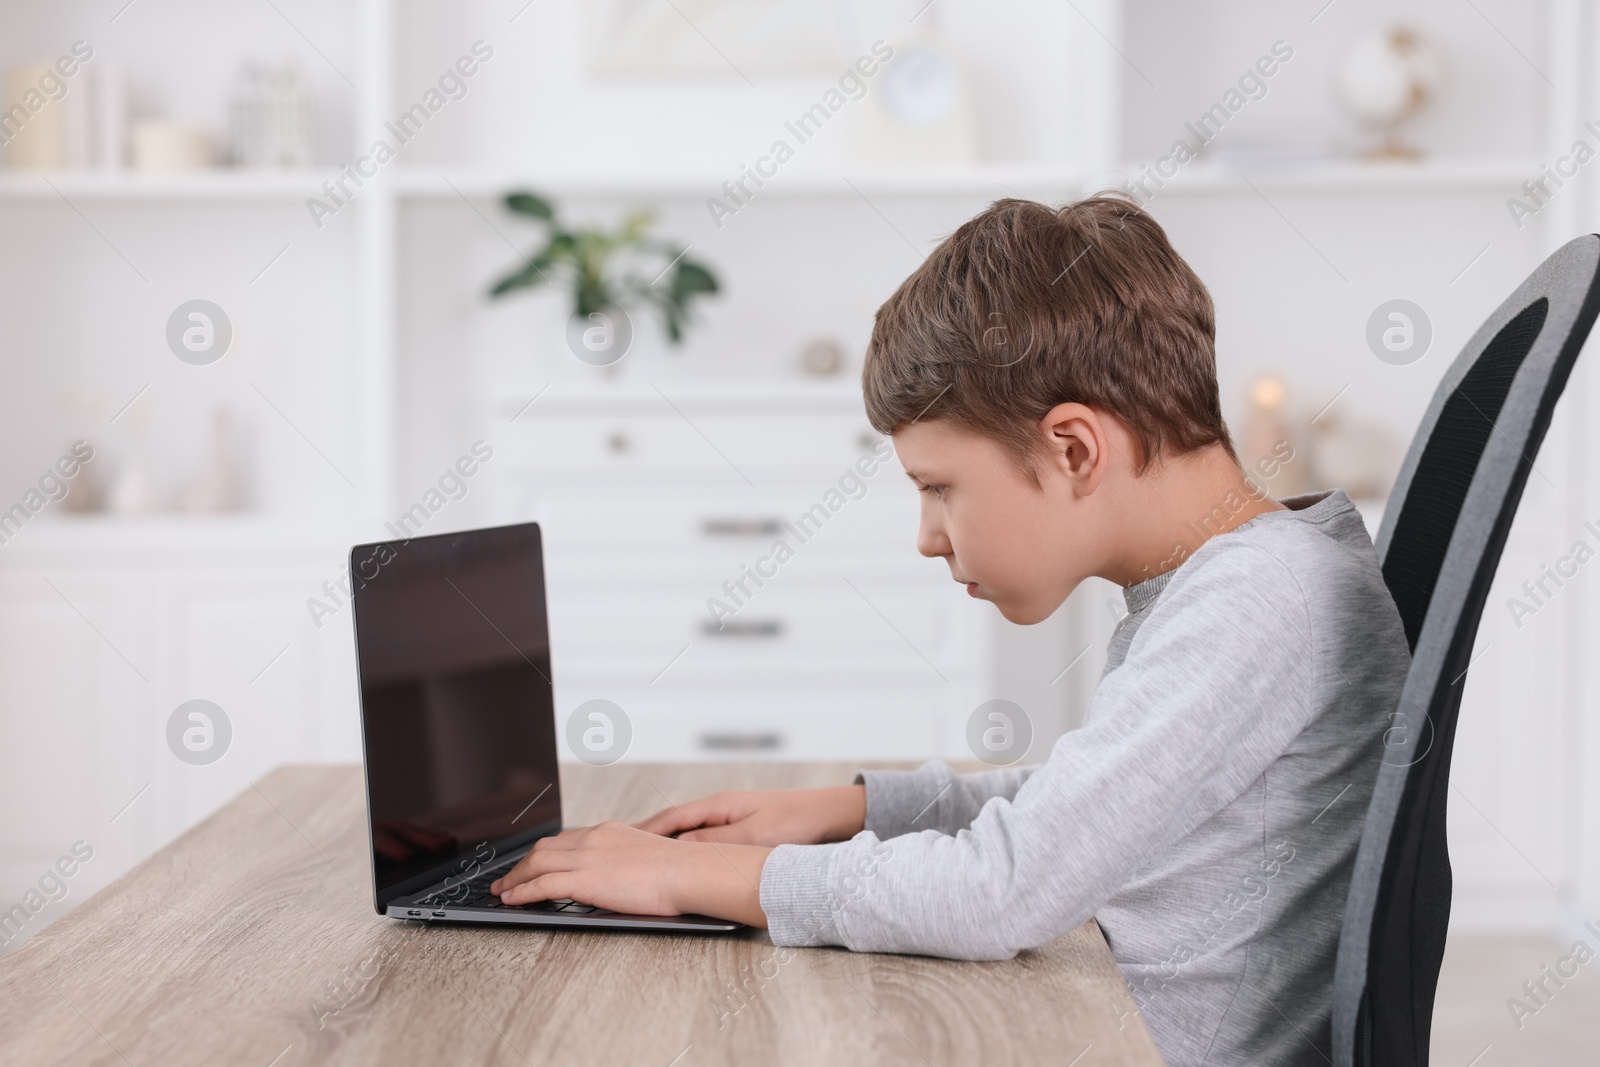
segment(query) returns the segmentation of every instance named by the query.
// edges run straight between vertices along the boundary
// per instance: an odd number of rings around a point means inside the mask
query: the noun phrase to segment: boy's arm
[[[1270,555],[1245,545],[1221,552],[1191,577],[1176,581],[1135,638],[1121,667],[1102,682],[1091,724],[1059,739],[1048,761],[1023,783],[1012,800],[990,799],[968,828],[952,837],[924,831],[884,841],[871,831],[839,844],[777,847],[766,859],[758,891],[772,938],[777,945],[841,944],[857,950],[917,953],[972,959],[1003,959],[1065,933],[1088,918],[1144,863],[1240,795],[1288,746],[1310,719],[1314,663],[1310,618],[1293,576]]]
[[[946,763],[935,759],[912,771],[866,770],[858,773],[854,783],[866,787],[865,829],[884,839],[931,829],[950,836],[969,827],[984,805],[992,798],[1012,799],[1037,766],[1013,767],[962,775],[957,773]]]

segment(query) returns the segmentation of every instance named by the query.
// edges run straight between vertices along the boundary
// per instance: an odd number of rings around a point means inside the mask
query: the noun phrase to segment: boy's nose
[[[917,548],[920,554],[932,558],[941,558],[950,556],[952,552],[948,539],[939,530],[925,525],[919,528],[917,540]]]

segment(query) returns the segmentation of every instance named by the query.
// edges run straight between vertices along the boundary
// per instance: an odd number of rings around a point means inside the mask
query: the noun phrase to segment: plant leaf
[[[705,267],[686,258],[679,261],[675,269],[671,286],[672,295],[681,302],[685,302],[696,293],[715,293],[719,291],[719,286],[715,276]]]
[[[580,272],[577,285],[575,314],[584,317],[617,306],[618,302],[603,278]]]
[[[497,297],[514,290],[534,287],[554,281],[551,275],[558,262],[571,257],[566,242],[562,242],[563,235],[557,234],[541,252],[525,261],[524,267],[502,278],[490,291],[490,297]]]
[[[554,210],[549,201],[535,194],[527,192],[516,192],[508,195],[505,199],[506,206],[511,210],[518,213],[528,215],[550,222],[554,220]]]
[[[542,265],[536,260],[532,260],[522,269],[504,277],[491,288],[489,296],[498,297],[517,289],[538,287],[550,279],[541,269]]]
[[[709,268],[684,256],[687,249],[649,236],[655,220],[650,211],[636,211],[626,216],[616,230],[590,226],[572,230],[558,222],[552,202],[539,195],[521,190],[504,197],[507,209],[545,222],[549,239],[543,249],[517,269],[501,278],[490,291],[494,297],[559,281],[573,299],[573,314],[585,318],[597,312],[655,307],[660,312],[667,339],[674,345],[682,344],[690,319],[690,306],[696,298],[719,292],[720,284]],[[629,270],[636,261],[652,254],[664,256],[670,277],[663,286],[659,275],[651,282]]]
[[[630,215],[625,219],[621,230],[618,236],[618,244],[637,245],[642,243],[642,238],[654,221],[653,215],[647,211],[639,211]]]
[[[578,250],[577,239],[574,235],[564,230],[557,229],[553,233],[545,252],[541,253],[540,258],[547,258],[552,262],[562,261],[577,262],[578,258]]]

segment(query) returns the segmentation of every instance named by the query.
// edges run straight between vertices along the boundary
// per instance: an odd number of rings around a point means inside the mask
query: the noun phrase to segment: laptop
[[[525,524],[354,546],[350,559],[375,907],[382,916],[433,922],[700,931],[736,931],[742,924],[693,915],[663,917],[622,914],[567,900],[506,907],[487,889],[543,837],[560,832],[563,824],[540,527]]]

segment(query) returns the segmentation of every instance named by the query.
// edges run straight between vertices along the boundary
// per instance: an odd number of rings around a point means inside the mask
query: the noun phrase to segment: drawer
[[[675,586],[670,589],[600,590],[582,586],[551,586],[549,604],[552,650],[556,664],[605,661],[654,662],[692,645],[695,663],[703,668],[737,664],[753,667],[784,664],[792,661],[917,663],[919,653],[938,663],[947,641],[946,606],[952,594],[925,586],[885,586],[835,578],[829,583],[770,583],[730,614],[714,617],[706,602],[712,597],[733,606],[719,586]]]
[[[881,551],[914,559],[919,506],[914,489],[893,461],[869,478],[815,478],[812,485],[798,485],[786,490],[685,491],[640,496],[625,490],[542,494],[525,516],[542,523],[546,555],[552,564],[619,552],[718,555],[753,563],[782,539],[796,555],[845,551]]]
[[[685,417],[663,401],[660,414],[630,413],[613,417],[584,414],[530,414],[502,432],[496,443],[496,461],[511,467],[609,469],[701,468],[726,469],[739,481],[735,469],[798,465],[845,468],[882,441],[861,414],[816,413],[796,414],[701,412]]]
[[[558,732],[562,760],[578,760],[568,743],[568,720],[580,706],[590,699],[607,699],[626,715],[631,738],[622,760],[638,762],[722,759],[753,760],[772,759],[921,759],[937,754],[944,714],[939,705],[940,693],[931,689],[840,690],[820,687],[779,693],[756,689],[726,693],[669,694],[646,688],[617,690],[581,689],[561,693],[558,703]]]

